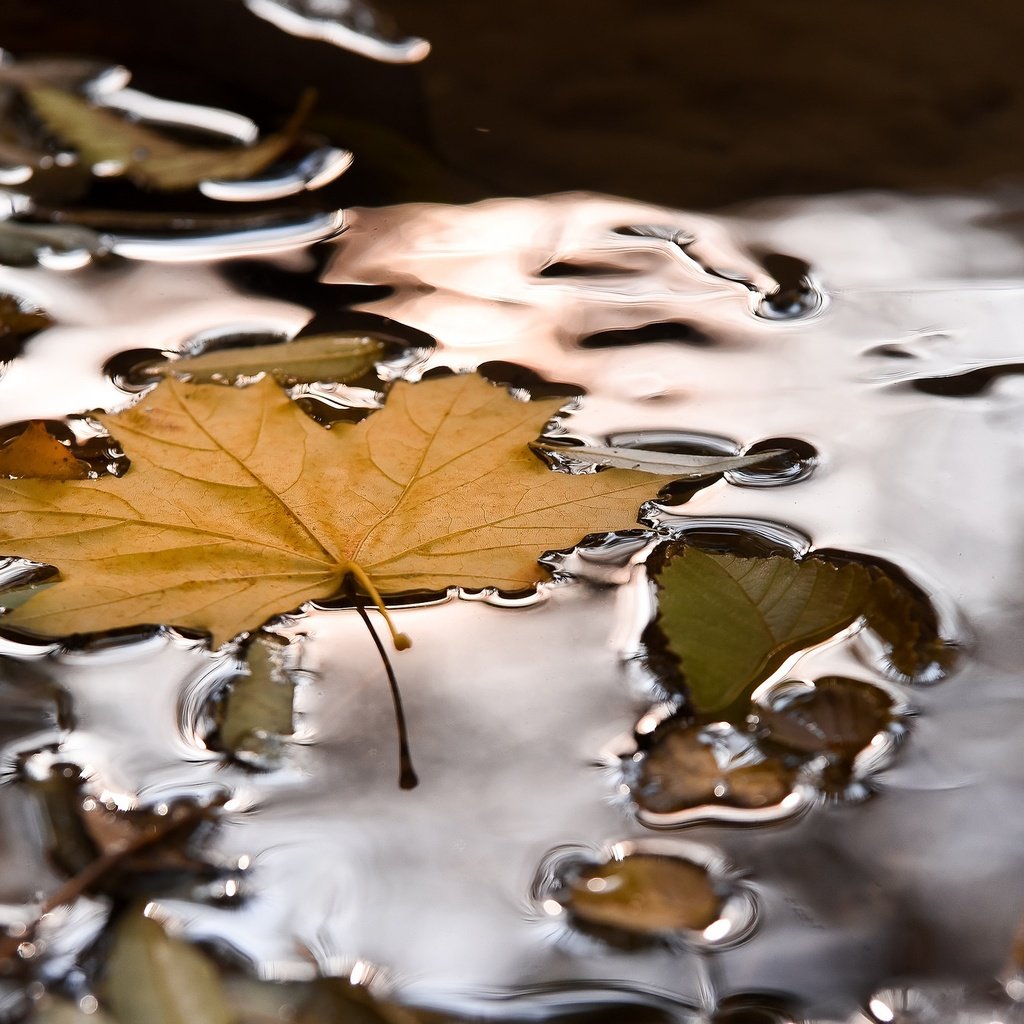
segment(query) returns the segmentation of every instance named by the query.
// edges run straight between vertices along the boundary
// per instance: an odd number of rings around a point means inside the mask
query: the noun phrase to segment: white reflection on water
[[[589,391],[570,421],[574,434],[595,438],[631,431],[682,431],[735,439],[742,446],[775,436],[813,443],[821,458],[814,475],[792,487],[740,488],[725,481],[658,517],[666,528],[684,528],[694,515],[711,521],[764,520],[805,535],[816,545],[889,558],[932,594],[949,632],[967,647],[958,672],[939,686],[906,691],[921,714],[875,799],[855,807],[818,808],[793,822],[747,830],[692,828],[686,838],[720,847],[748,872],[762,904],[762,925],[750,941],[717,956],[721,993],[785,989],[825,1012],[844,1015],[858,998],[905,974],[933,978],[992,976],[1004,960],[1023,900],[1019,851],[1024,848],[1020,376],[997,377],[987,388],[956,398],[919,390],[913,382],[1013,362],[1022,350],[1024,256],[993,201],[870,196],[774,204],[732,217],[702,217],[587,195],[354,211],[326,275],[327,282],[390,285],[393,293],[365,307],[434,336],[432,365],[467,368],[502,359]],[[611,983],[696,1001],[700,979],[689,961],[668,950],[638,954],[580,941],[528,900],[530,880],[546,853],[568,843],[594,849],[646,835],[600,761],[601,752],[645,713],[653,697],[642,670],[625,659],[637,649],[650,595],[642,570],[550,588],[545,600],[521,608],[460,601],[397,611],[417,645],[396,658],[421,787],[403,792],[397,786],[392,710],[378,660],[355,614],[320,610],[297,618],[285,632],[301,637],[301,666],[313,679],[299,689],[300,737],[280,769],[260,776],[226,765],[177,724],[184,693],[211,666],[202,649],[165,637],[112,658],[108,652],[58,659],[45,664],[73,694],[78,727],[56,738],[67,758],[92,767],[95,785],[145,801],[224,786],[236,793],[212,853],[227,862],[250,856],[248,899],[238,909],[181,902],[167,904],[190,934],[226,943],[264,972],[294,976],[313,959],[333,969],[366,960],[386,967],[400,996],[443,1006],[483,1005],[489,995],[548,982]],[[33,338],[0,382],[3,421],[55,415],[126,401],[101,371],[111,355],[131,348],[181,349],[197,334],[235,326],[293,335],[314,311],[272,298],[241,294],[219,265],[146,263],[72,272],[0,270],[0,287],[39,303],[59,325]],[[799,256],[825,299],[810,317],[772,321],[756,314],[773,283],[753,255],[759,249]],[[870,650],[845,647],[833,656],[860,676],[883,678]],[[615,334],[676,324],[677,340]]]

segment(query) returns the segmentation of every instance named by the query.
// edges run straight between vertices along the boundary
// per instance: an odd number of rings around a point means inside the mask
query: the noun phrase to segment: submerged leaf
[[[224,701],[219,731],[220,742],[229,751],[237,755],[266,756],[269,738],[290,735],[293,730],[293,711],[294,683],[281,663],[284,643],[269,636],[260,635],[250,644],[246,659],[248,673],[235,678]]]
[[[572,881],[567,900],[567,906],[575,919],[585,925],[649,936],[656,936],[675,931],[704,929],[719,918],[722,902],[706,870],[698,865],[676,857],[639,853],[601,864],[585,867]]]
[[[791,655],[830,638],[861,619],[890,645],[894,663],[908,674],[918,673],[942,656],[943,646],[923,598],[909,593],[875,568],[851,561],[835,564],[815,555],[798,560],[777,555],[752,558],[672,544],[655,572],[659,588],[659,614],[652,632],[650,663],[667,684],[685,688],[695,710],[702,715],[742,716],[752,691]]]
[[[457,1024],[462,1019],[451,1014],[409,1009],[376,997],[367,988],[340,977],[325,977],[306,982],[271,982],[229,972],[222,980],[227,999],[243,1024],[280,1024],[284,1020],[296,1024]]]
[[[213,876],[218,870],[192,858],[186,849],[198,827],[212,817],[212,807],[199,805],[183,798],[161,813],[145,810],[125,812],[105,806],[96,799],[80,794],[80,779],[69,765],[37,780],[30,774],[25,779],[40,801],[51,832],[50,854],[57,866],[72,876],[38,903],[36,919],[17,935],[0,936],[0,967],[7,968],[18,960],[18,946],[32,934],[46,915],[56,908],[73,903],[86,892],[104,892],[121,898],[151,889],[150,880],[155,877],[164,889],[169,876],[199,872]]]
[[[639,806],[657,814],[673,813],[704,805],[716,804],[751,809],[777,805],[792,791],[795,781],[795,770],[782,762],[770,759],[736,767],[720,767],[709,745],[703,741],[700,726],[672,724],[658,732],[640,764],[633,796]]]
[[[842,761],[850,761],[863,749],[892,721],[892,698],[878,687],[868,683],[842,677],[826,677],[815,681],[812,689],[787,702],[784,707],[758,709],[757,716],[766,737],[769,741],[800,754],[826,754]]]
[[[0,341],[11,338],[18,340],[51,326],[54,320],[39,309],[26,308],[16,299],[10,295],[0,294]],[[4,262],[2,258],[2,251],[0,251],[0,262]]]
[[[153,368],[150,373],[181,376],[194,383],[209,383],[216,380],[230,382],[268,372],[281,385],[318,382],[351,382],[367,372],[383,357],[384,345],[379,340],[359,334],[326,334],[310,336],[286,343],[261,345],[210,351],[177,359]]]
[[[126,412],[99,417],[132,461],[126,475],[85,481],[0,481],[0,552],[58,566],[64,580],[11,613],[11,624],[54,635],[160,622],[211,632],[216,645],[306,601],[336,595],[349,574],[368,597],[459,586],[525,590],[548,576],[536,558],[545,551],[575,545],[586,533],[633,528],[639,506],[657,491],[647,475],[621,470],[578,476],[550,472],[527,447],[562,403],[557,400],[522,402],[473,375],[394,384],[385,407],[355,425],[337,423],[330,432],[312,421],[268,378],[246,390],[166,380]]]
[[[217,968],[198,948],[168,934],[158,922],[145,915],[142,905],[135,905],[125,912],[114,930],[114,944],[109,957],[103,986],[104,1000],[120,1024],[237,1024],[238,1018],[227,1002]]]
[[[0,477],[45,479],[50,480],[82,480],[88,478],[88,468],[85,463],[73,456],[68,448],[51,435],[41,421],[32,421],[26,426],[25,430],[0,450]]]
[[[169,191],[193,188],[202,181],[210,179],[238,180],[248,178],[264,169],[291,147],[312,103],[312,96],[306,96],[284,130],[250,146],[236,146],[217,149],[188,146],[63,90],[45,85],[26,86],[25,94],[37,114],[55,136],[75,148],[83,161],[92,166],[107,163],[116,165],[140,186]]]
[[[162,887],[180,877],[213,876],[217,871],[192,853],[200,829],[214,818],[215,808],[186,800],[175,801],[161,813],[148,808],[121,810],[82,792],[80,777],[70,769],[53,771],[43,778],[26,780],[40,804],[51,835],[49,853],[56,866],[72,877],[65,898],[69,901],[86,890],[121,894]]]
[[[756,466],[785,454],[782,450],[771,450],[747,456],[709,456],[678,454],[637,448],[569,446],[537,442],[534,447],[542,451],[549,452],[597,466],[635,470],[682,479],[698,480],[735,470]]]
[[[293,1019],[296,1024],[335,1024],[340,1021],[349,1024],[450,1024],[454,1020],[450,1015],[408,1010],[396,1004],[376,999],[364,988],[341,978],[320,978],[309,986],[309,996]]]

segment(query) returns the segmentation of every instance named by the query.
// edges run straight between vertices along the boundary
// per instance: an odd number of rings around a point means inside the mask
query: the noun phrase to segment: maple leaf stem
[[[385,648],[368,615],[362,597],[355,588],[356,573],[352,572],[346,575],[346,590],[374,642],[385,669],[389,684],[395,716],[399,745],[399,787],[406,790],[415,788],[420,782],[413,766],[407,726],[403,705],[396,675]],[[388,623],[394,636],[394,628],[389,619]],[[378,603],[379,608],[387,620],[387,615]]]
[[[404,633],[398,631],[388,611],[378,590],[364,570],[357,563],[351,562],[347,564],[348,578],[355,580],[374,604],[382,616],[387,625],[396,649],[402,651],[412,646],[412,640]]]

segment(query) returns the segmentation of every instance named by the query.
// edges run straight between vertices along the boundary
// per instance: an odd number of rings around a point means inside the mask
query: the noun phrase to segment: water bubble
[[[755,442],[743,450],[743,455],[751,455],[780,449],[785,453],[767,462],[741,470],[733,470],[726,473],[726,480],[735,486],[744,487],[770,487],[794,484],[807,479],[812,475],[818,463],[819,456],[815,447],[807,442],[796,438],[774,437]]]

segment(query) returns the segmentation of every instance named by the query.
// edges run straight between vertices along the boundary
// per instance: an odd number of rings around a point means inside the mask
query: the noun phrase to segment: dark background
[[[380,0],[403,32],[428,37],[435,48],[417,67],[382,66],[319,43],[292,38],[250,15],[237,0],[165,0],[146,6],[130,0],[8,0],[0,6],[0,44],[18,55],[34,51],[90,53],[129,65],[139,86],[172,96],[226,103],[272,126],[307,85],[315,85],[322,98],[313,124],[355,150],[358,165],[344,180],[343,201],[451,200],[587,188],[684,207],[709,208],[756,197],[864,188],[949,190],[1019,181],[1024,150],[1024,5],[1017,3],[955,3],[950,0],[782,0],[517,0]]]

